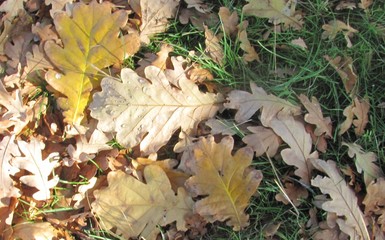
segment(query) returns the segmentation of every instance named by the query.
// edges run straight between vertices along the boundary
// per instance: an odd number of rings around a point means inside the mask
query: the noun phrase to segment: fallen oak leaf
[[[124,27],[127,21],[127,14],[123,11],[117,11],[112,13],[111,5],[107,2],[100,4],[93,0],[89,5],[82,3],[76,3],[73,8],[72,17],[63,12],[55,14],[54,21],[56,29],[63,42],[63,48],[52,41],[47,41],[43,47],[49,59],[58,71],[51,70],[46,73],[46,80],[55,90],[61,93],[65,96],[57,99],[58,105],[63,109],[64,121],[69,124],[80,125],[84,117],[84,111],[90,99],[90,94],[93,88],[99,86],[100,82],[99,72],[103,69],[122,60],[125,54],[130,55],[134,54],[139,48],[139,41],[137,36],[133,34],[127,36],[123,39],[119,38],[120,28]]]
[[[355,87],[358,80],[358,77],[354,70],[353,61],[351,57],[347,57],[343,58],[339,56],[338,56],[333,59],[327,55],[323,56],[335,70],[336,70],[342,81],[344,86],[347,93],[351,93],[351,95],[355,95]]]
[[[369,122],[368,115],[370,107],[369,103],[365,100],[360,100],[356,97],[351,105],[348,106],[344,109],[343,114],[346,118],[344,122],[340,125],[340,128],[339,135],[341,135],[347,131],[351,126],[353,124],[355,127],[354,131],[357,136],[360,136],[364,134],[367,123]],[[356,119],[353,118],[356,117]]]
[[[307,133],[303,124],[292,117],[283,117],[281,118],[276,118],[272,119],[270,125],[274,132],[286,143],[287,143],[290,148],[287,148],[281,151],[281,155],[284,161],[289,165],[297,167],[294,173],[301,178],[301,181],[306,184],[310,184],[311,175],[312,169],[313,171],[313,166],[310,160],[318,158],[318,152],[316,151],[312,152],[312,140],[310,134]]]
[[[269,127],[270,121],[274,118],[279,114],[280,116],[297,115],[301,113],[300,107],[296,106],[285,100],[275,96],[271,94],[267,94],[264,89],[259,87],[254,83],[250,82],[251,93],[244,91],[238,90],[234,90],[229,93],[227,98],[228,102],[223,105],[227,108],[234,109],[238,110],[235,116],[235,121],[239,123],[241,122],[245,122],[251,118],[257,111],[261,109],[261,115],[260,119],[262,123],[265,127]]]
[[[355,163],[357,170],[358,173],[363,173],[365,185],[367,186],[374,180],[381,177],[384,177],[384,173],[382,172],[381,168],[376,165],[375,163],[377,159],[377,156],[372,152],[364,152],[361,146],[355,143],[350,143],[342,142],[342,146],[346,146],[349,148],[348,153],[348,154],[350,158],[354,158],[355,156]]]
[[[321,207],[326,211],[336,213],[339,217],[336,221],[342,231],[348,234],[353,239],[371,239],[367,228],[364,216],[358,205],[356,196],[352,189],[351,190],[339,172],[335,162],[330,160],[328,162],[318,159],[314,159],[313,162],[316,168],[326,173],[328,177],[323,177],[319,175],[315,178],[311,180],[311,184],[316,187],[320,188],[321,192],[330,196],[332,199],[322,203]]]
[[[168,23],[168,19],[174,17],[178,6],[179,6],[179,0],[140,0],[141,15],[140,36],[140,41],[146,45],[150,43],[150,37],[158,33],[162,33],[167,29]]]
[[[331,138],[332,136],[332,126],[330,117],[324,118],[322,112],[320,105],[318,101],[315,97],[312,97],[312,101],[310,101],[308,97],[305,95],[301,94],[298,98],[299,98],[301,102],[309,113],[305,114],[304,120],[307,122],[316,126],[314,133],[316,136],[320,136],[323,134]]]
[[[205,46],[206,44],[205,52],[207,52],[211,59],[216,63],[220,65],[223,65],[224,54],[222,46],[221,46],[219,38],[205,25],[204,24],[205,34]]]
[[[367,184],[366,192],[367,192],[365,197],[363,201],[363,203],[365,206],[365,211],[364,211],[366,216],[370,217],[374,215],[379,216],[377,223],[381,226],[381,230],[384,231],[385,229],[385,209],[384,211],[383,207],[385,204],[385,198],[383,197],[385,193],[385,179],[381,177],[375,181],[371,182],[368,186]]]
[[[213,135],[206,138],[201,138],[194,148],[193,153],[194,158],[190,162],[194,175],[186,181],[186,185],[189,192],[196,196],[202,196],[203,198],[197,201],[194,206],[195,211],[209,222],[224,221],[236,231],[248,226],[248,216],[244,211],[247,206],[251,196],[255,193],[262,179],[262,172],[254,169],[249,169],[253,155],[252,149],[247,147],[238,150],[233,156],[231,152],[233,148],[234,142],[233,138],[229,136],[223,138],[219,144],[215,143]]]
[[[220,108],[223,102],[223,98],[221,94],[204,93],[200,92],[198,86],[185,77],[180,77],[174,86],[178,86],[178,88],[173,87],[165,74],[158,68],[154,66],[148,66],[145,70],[146,79],[139,76],[132,69],[122,69],[121,76],[121,80],[110,77],[107,77],[102,80],[102,92],[94,94],[94,99],[90,106],[91,116],[99,121],[98,128],[105,132],[117,132],[116,138],[119,143],[126,147],[133,147],[140,143],[140,148],[144,155],[148,155],[157,152],[162,146],[166,144],[176,130],[180,128],[187,133],[194,133],[200,121],[213,117]]]
[[[177,230],[186,231],[186,225],[185,218],[192,213],[193,200],[187,194],[184,188],[178,188],[177,196],[172,189],[169,180],[161,167],[154,165],[145,166],[144,173],[144,177],[147,183],[142,183],[133,177],[121,171],[110,172],[107,177],[109,186],[103,189],[94,191],[95,201],[91,204],[93,213],[100,218],[103,229],[108,229],[117,228],[117,234],[121,234],[126,238],[135,238],[140,237],[151,240],[155,239],[160,231],[157,226],[165,226],[176,221]]]
[[[244,51],[244,55],[241,57],[247,62],[251,62],[255,60],[259,62],[260,62],[260,59],[258,54],[255,50],[253,46],[251,44],[248,38],[246,29],[247,29],[249,23],[245,20],[237,26],[238,30],[238,38],[240,42],[240,48]]]
[[[252,148],[255,152],[256,157],[263,155],[265,152],[267,156],[271,157],[275,156],[281,143],[282,143],[282,139],[278,136],[274,132],[271,128],[267,128],[262,126],[257,126],[255,127],[250,127],[246,128],[253,134],[249,134],[244,137],[243,137],[242,141],[247,144],[247,146]]]
[[[223,32],[228,36],[232,36],[236,35],[238,31],[237,27],[239,19],[237,12],[235,11],[231,13],[229,9],[226,7],[220,7],[218,14],[222,23]]]
[[[262,18],[268,18],[270,22],[273,22],[275,26],[281,23],[284,23],[285,27],[292,27],[298,30],[302,28],[302,21],[300,20],[301,16],[295,10],[296,5],[298,1],[274,0],[248,0],[249,3],[244,6],[242,11],[246,16],[251,15]]]
[[[324,24],[322,27],[324,30],[321,37],[322,39],[326,39],[327,38],[331,40],[335,39],[338,33],[342,32],[344,36],[347,43],[347,47],[351,49],[352,45],[350,38],[354,35],[353,34],[358,32],[359,31],[355,29],[350,26],[339,20],[333,20],[328,23],[329,24]]]
[[[49,180],[49,176],[51,175],[53,170],[56,166],[59,160],[52,160],[59,155],[57,152],[51,153],[49,155],[44,161],[42,158],[42,149],[44,149],[44,144],[35,138],[31,138],[29,143],[24,141],[18,140],[17,144],[21,152],[25,156],[19,156],[12,159],[11,164],[15,167],[19,169],[24,169],[32,174],[21,176],[20,181],[28,186],[35,187],[38,191],[32,195],[34,199],[39,200],[46,200],[50,199],[50,189],[56,186],[59,181],[59,177],[55,176]]]

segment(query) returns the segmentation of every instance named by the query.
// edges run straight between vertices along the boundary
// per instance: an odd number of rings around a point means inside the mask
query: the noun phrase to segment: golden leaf
[[[81,3],[75,4],[73,10],[72,18],[63,12],[55,14],[54,20],[56,29],[60,36],[64,46],[63,48],[51,41],[46,42],[44,49],[50,61],[57,67],[58,71],[51,70],[47,72],[46,77],[47,82],[56,90],[66,96],[58,98],[58,105],[64,110],[65,122],[72,124],[79,125],[84,116],[84,112],[89,100],[91,90],[99,85],[99,74],[102,69],[107,67],[122,60],[125,53],[132,54],[138,50],[139,46],[139,40],[133,35],[124,40],[118,37],[121,27],[125,26],[127,19],[127,14],[123,11],[117,11],[111,14],[111,5],[107,3],[98,4],[95,0],[88,5]],[[130,41],[129,45],[125,44]]]
[[[150,165],[144,168],[144,176],[146,184],[139,181],[133,177],[121,171],[110,172],[107,177],[109,186],[103,189],[94,192],[96,200],[91,205],[94,213],[100,218],[100,222],[104,229],[110,229],[116,227],[116,233],[121,234],[126,238],[133,238],[142,237],[149,240],[154,239],[160,231],[157,225],[161,226],[165,226],[176,221],[177,229],[183,231],[187,230],[185,224],[185,217],[191,213],[193,202],[184,189],[179,187],[177,196],[175,195],[168,178],[160,166]]]
[[[204,217],[208,222],[222,221],[226,221],[227,225],[232,226],[237,231],[248,225],[248,216],[244,211],[247,206],[251,196],[255,193],[262,179],[262,175],[261,171],[249,168],[253,155],[253,150],[247,147],[239,150],[233,155],[231,153],[234,142],[233,138],[229,136],[222,139],[220,143],[215,143],[214,138],[211,136],[206,139],[202,138],[196,145],[194,152],[194,158],[191,162],[194,175],[185,183],[189,191],[198,196],[204,196],[203,199],[197,201],[194,207],[197,213]]]

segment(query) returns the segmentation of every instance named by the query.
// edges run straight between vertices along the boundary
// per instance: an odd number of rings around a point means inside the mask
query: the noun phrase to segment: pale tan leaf
[[[297,1],[275,0],[248,0],[249,3],[243,7],[243,13],[246,15],[253,15],[257,17],[264,18],[268,18],[270,22],[272,22],[276,25],[282,23],[284,24],[286,28],[291,27],[297,29],[301,29],[303,24],[301,20],[302,16],[295,11],[295,6],[296,8]]]
[[[0,12],[5,12],[6,14],[6,18],[10,20],[11,20],[17,16],[18,16],[19,12],[19,11],[24,10],[24,2],[27,0],[4,0],[0,6]]]
[[[157,58],[150,64],[164,70],[167,68],[170,68],[171,62],[171,61],[169,57],[169,53],[170,53],[174,50],[172,46],[168,44],[162,44],[161,49],[157,54]]]
[[[218,14],[220,18],[222,23],[223,31],[227,36],[232,36],[236,35],[238,31],[237,27],[239,19],[239,18],[236,11],[234,11],[231,13],[229,9],[226,7],[220,7]]]
[[[206,47],[205,50],[213,61],[218,64],[221,65],[223,64],[224,54],[223,49],[217,36],[205,25],[204,24],[205,34],[205,43]]]
[[[246,28],[247,30],[248,23],[249,22],[245,20],[237,26],[238,30],[238,38],[240,42],[240,48],[244,51],[244,55],[241,57],[247,62],[251,62],[255,60],[256,61],[260,62],[260,59],[258,54],[255,50],[253,46],[251,44],[248,38]]]
[[[91,116],[99,120],[98,124],[98,128],[105,132],[116,132],[117,141],[125,147],[134,147],[140,143],[140,148],[144,155],[157,152],[159,148],[165,145],[175,131],[180,128],[187,133],[194,133],[199,122],[206,119],[213,117],[221,107],[224,98],[219,94],[205,93],[200,92],[197,85],[185,77],[178,80],[177,85],[181,88],[176,88],[171,85],[165,74],[158,68],[154,66],[150,66],[145,69],[146,79],[138,76],[132,69],[123,69],[121,73],[121,80],[110,77],[107,77],[102,80],[102,92],[94,94],[94,99],[90,106],[91,112]]]
[[[318,176],[311,181],[312,185],[319,188],[323,194],[328,194],[331,198],[331,200],[327,201],[322,204],[322,208],[326,211],[336,213],[339,217],[336,221],[342,231],[348,234],[353,239],[371,239],[367,228],[364,216],[358,205],[356,196],[352,189],[350,189],[345,181],[340,174],[335,162],[330,160],[327,162],[319,159],[313,160],[315,167],[326,173],[328,177],[324,177]]]
[[[51,188],[55,187],[59,181],[59,177],[55,176],[51,179],[49,179],[51,174],[53,170],[56,166],[59,160],[53,160],[59,153],[51,153],[44,161],[42,158],[42,149],[44,149],[44,144],[35,138],[31,138],[29,143],[24,141],[18,140],[17,143],[21,152],[25,156],[15,157],[11,162],[12,166],[21,169],[25,169],[32,174],[21,176],[20,181],[28,186],[35,187],[38,191],[32,195],[34,199],[39,200],[46,200],[50,199],[50,192]]]
[[[249,202],[250,198],[256,191],[262,179],[262,172],[254,169],[249,169],[253,156],[253,152],[251,148],[241,148],[233,156],[231,152],[233,149],[234,141],[232,137],[228,136],[222,139],[220,143],[215,143],[214,137],[210,136],[207,138],[201,138],[194,148],[194,158],[191,162],[194,175],[186,181],[186,185],[189,191],[195,196],[202,196],[203,198],[197,201],[194,207],[195,211],[209,222],[222,221],[226,221],[227,225],[233,227],[233,230],[238,231],[244,227],[248,226],[248,215],[244,212]]]
[[[357,170],[358,173],[363,173],[364,177],[364,181],[367,187],[373,180],[374,180],[381,177],[384,177],[384,173],[382,172],[381,168],[376,165],[375,163],[377,160],[377,156],[372,152],[364,152],[361,146],[355,143],[350,143],[342,142],[342,146],[346,146],[349,148],[348,153],[348,154],[350,158],[354,158],[355,156],[355,163]]]
[[[261,116],[260,118],[262,123],[265,127],[269,127],[271,120],[279,114],[283,116],[294,115],[299,115],[301,112],[300,107],[296,106],[285,100],[277,97],[271,94],[267,94],[263,89],[259,87],[254,83],[250,82],[251,93],[245,91],[237,90],[233,90],[228,94],[228,98],[229,102],[223,105],[227,108],[234,109],[238,110],[235,116],[236,122],[244,122],[250,119],[257,111],[261,109]]]
[[[211,128],[211,134],[213,135],[217,134],[230,135],[234,135],[238,133],[239,131],[237,125],[233,122],[229,120],[223,119],[208,119],[205,124],[209,127]]]
[[[337,56],[337,57],[333,59],[331,58],[327,55],[323,56],[329,63],[337,72],[341,79],[344,85],[346,92],[351,94],[354,95],[355,86],[358,80],[358,77],[354,70],[353,61],[351,57],[341,58],[343,57]]]
[[[330,117],[324,118],[323,115],[322,110],[319,103],[317,99],[313,96],[311,102],[309,99],[306,95],[301,94],[298,98],[299,98],[301,102],[309,113],[305,114],[304,120],[307,122],[316,126],[314,133],[316,136],[320,136],[325,133],[328,137],[332,138],[332,125]]]
[[[318,158],[318,152],[316,151],[312,152],[312,142],[310,134],[307,133],[305,129],[304,124],[296,120],[292,117],[287,117],[283,118],[275,118],[271,120],[270,125],[273,130],[290,148],[287,148],[281,151],[281,154],[284,161],[289,165],[297,167],[294,173],[302,179],[300,180],[306,184],[310,184],[311,173],[313,169],[313,166],[310,160]]]
[[[178,6],[179,6],[179,0],[141,0],[140,3],[141,11],[141,15],[140,36],[141,42],[145,44],[150,44],[150,38],[156,34],[164,32],[167,28],[168,24],[168,19],[174,17]]]
[[[339,135],[341,135],[347,131],[351,126],[353,124],[355,127],[354,131],[357,136],[360,136],[364,134],[366,125],[369,122],[368,115],[370,107],[369,103],[365,100],[360,100],[356,96],[353,103],[345,108],[342,114],[346,117],[345,121],[341,124],[340,128]]]
[[[47,69],[52,69],[54,68],[50,62],[49,62],[44,54],[40,49],[38,45],[33,45],[32,48],[32,52],[27,52],[26,55],[26,64],[29,72],[40,70]]]
[[[154,240],[160,231],[157,226],[165,226],[176,221],[177,230],[186,231],[185,218],[192,213],[193,200],[187,194],[184,188],[179,188],[177,195],[171,188],[170,182],[161,167],[154,165],[150,165],[144,168],[144,176],[146,184],[139,181],[133,177],[121,171],[110,172],[107,178],[109,186],[103,189],[94,192],[96,200],[92,204],[92,210],[100,219],[100,224],[106,229],[117,228],[116,233],[121,234],[126,238],[133,238],[142,237],[149,240]]]
[[[10,198],[17,198],[21,196],[20,190],[14,185],[14,180],[10,177],[20,170],[10,165],[11,158],[20,156],[20,152],[14,140],[15,139],[15,135],[10,136],[5,136],[0,143],[0,160],[1,158],[0,167],[0,208],[4,207],[8,207],[10,203]],[[1,216],[0,221],[1,223],[3,220]]]
[[[261,126],[258,126],[254,127],[250,127],[246,128],[253,134],[248,134],[241,140],[254,150],[257,157],[262,155],[266,152],[267,156],[272,157],[276,155],[278,148],[282,142],[281,138],[276,135],[272,129]]]

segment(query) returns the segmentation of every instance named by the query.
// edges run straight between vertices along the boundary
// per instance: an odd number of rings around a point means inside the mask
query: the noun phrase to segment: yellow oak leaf
[[[72,124],[79,125],[84,117],[84,112],[89,100],[91,90],[99,85],[100,73],[102,69],[107,67],[122,60],[125,54],[131,55],[137,51],[139,47],[139,38],[133,34],[123,39],[118,37],[121,27],[125,26],[127,19],[127,14],[123,11],[117,11],[111,14],[111,5],[107,3],[98,4],[95,0],[88,5],[81,3],[74,4],[72,18],[63,12],[55,14],[54,21],[56,29],[63,43],[63,48],[52,41],[47,41],[44,48],[49,59],[57,69],[48,71],[46,75],[47,82],[56,90],[65,96],[58,99],[58,104],[64,111],[65,122]]]
[[[121,234],[126,238],[141,238],[150,240],[155,239],[160,231],[157,226],[165,226],[176,221],[176,225],[177,229],[183,231],[187,230],[185,224],[185,218],[192,213],[193,200],[187,194],[184,188],[178,188],[177,196],[171,188],[171,185],[167,176],[160,166],[150,165],[145,167],[144,172],[144,176],[146,183],[141,182],[135,178],[121,171],[110,172],[107,177],[109,186],[103,189],[94,192],[95,200],[91,205],[93,211],[100,220],[102,227],[106,229],[116,228],[116,233]]]
[[[261,171],[249,168],[253,155],[253,150],[247,147],[238,150],[233,156],[231,152],[235,141],[230,136],[224,137],[220,143],[215,143],[213,135],[207,138],[201,138],[199,142],[195,145],[194,154],[194,159],[189,162],[191,165],[194,175],[186,181],[186,186],[191,193],[196,196],[202,196],[203,198],[195,203],[194,209],[200,215],[210,222],[221,221],[226,221],[227,225],[232,226],[235,231],[237,231],[248,225],[248,215],[244,212],[252,195],[255,193],[262,179],[262,175]]]

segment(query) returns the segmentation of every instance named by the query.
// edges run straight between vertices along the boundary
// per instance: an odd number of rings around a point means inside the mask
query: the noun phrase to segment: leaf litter
[[[56,238],[73,239],[70,235],[84,237],[88,222],[96,223],[101,231],[127,239],[134,238],[156,239],[159,235],[194,239],[206,233],[209,225],[224,223],[237,232],[249,226],[252,219],[247,209],[253,198],[258,198],[259,185],[264,184],[263,172],[257,168],[253,158],[268,157],[273,165],[281,159],[292,171],[282,178],[281,191],[274,197],[277,201],[297,207],[312,198],[314,205],[326,212],[327,220],[319,223],[314,212],[310,225],[314,239],[349,236],[353,239],[383,238],[385,222],[382,199],[384,194],[384,175],[376,155],[356,143],[342,142],[342,146],[347,146],[352,178],[348,185],[333,160],[324,161],[316,148],[325,154],[334,136],[333,125],[339,125],[338,135],[344,136],[351,130],[359,137],[367,132],[371,107],[367,99],[359,96],[359,83],[352,57],[325,57],[340,77],[351,102],[341,113],[347,118],[343,123],[335,123],[323,113],[323,106],[316,98],[300,94],[297,102],[269,94],[255,83],[250,82],[250,91],[236,89],[223,93],[214,82],[215,74],[188,57],[175,56],[172,45],[163,44],[158,54],[151,53],[139,62],[136,70],[124,67],[124,60],[137,54],[141,47],[151,44],[154,36],[167,30],[173,18],[183,24],[191,23],[205,37],[206,53],[216,66],[226,66],[224,41],[234,41],[243,52],[243,62],[262,61],[248,35],[250,21],[239,17],[236,11],[221,6],[218,13],[202,0],[141,0],[125,2],[115,1],[81,3],[72,0],[58,1],[6,0],[0,5],[2,30],[0,37],[0,58],[5,68],[5,75],[0,83],[1,175],[0,235],[1,239]],[[305,14],[298,9],[297,1],[271,0],[249,0],[242,10],[244,15],[268,20],[283,31],[290,28],[296,31],[303,27]],[[334,20],[323,25],[323,38],[333,41],[342,33],[349,48],[353,46],[352,38],[359,31],[341,21]],[[59,108],[53,109],[46,97],[30,98],[39,83],[44,83]],[[283,223],[265,225],[263,235],[273,237]],[[301,37],[290,42],[306,51],[307,45]],[[45,20],[30,18],[31,11],[43,11]],[[340,9],[352,8],[352,3],[344,1],[336,5]],[[224,119],[218,116],[224,110],[229,111],[234,119]],[[365,186],[363,192],[356,187],[360,173]],[[368,9],[373,1],[361,1],[358,7]],[[220,21],[220,31],[213,29]],[[323,194],[314,197],[315,191]],[[357,197],[363,197],[362,205]],[[204,121],[211,131],[203,126]]]

